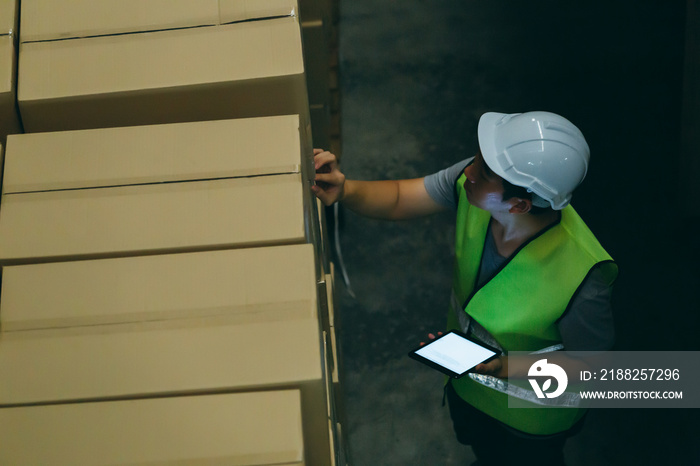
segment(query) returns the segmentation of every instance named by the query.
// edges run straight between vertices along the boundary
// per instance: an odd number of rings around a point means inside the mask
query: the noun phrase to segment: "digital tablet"
[[[440,336],[434,340],[409,353],[410,357],[454,378],[460,378],[474,368],[478,364],[487,362],[499,356],[500,351],[482,343],[477,342],[460,332],[454,330]]]

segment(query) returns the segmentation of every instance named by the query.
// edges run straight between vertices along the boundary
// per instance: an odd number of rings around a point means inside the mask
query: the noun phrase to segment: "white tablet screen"
[[[458,374],[462,374],[483,361],[493,356],[497,353],[481,346],[453,333],[449,333],[429,344],[415,351],[415,353]]]

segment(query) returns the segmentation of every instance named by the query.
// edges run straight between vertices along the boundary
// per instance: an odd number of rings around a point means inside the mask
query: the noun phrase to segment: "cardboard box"
[[[2,278],[2,299],[0,303],[0,331],[5,332],[191,318],[210,316],[237,316],[243,323],[254,317],[259,320],[295,318],[316,318],[316,272],[313,246],[309,244],[283,246],[180,254],[15,266],[4,267]]]
[[[301,173],[305,184],[313,180],[314,167],[310,137],[307,128],[297,114],[271,117],[85,130],[14,135],[8,138],[3,190],[4,194],[116,186],[292,173]]]
[[[281,244],[311,242],[311,225],[315,220],[309,211],[311,204],[309,190],[302,182],[301,173],[270,176],[73,190],[11,194],[3,195],[0,207],[0,261],[4,264],[30,263],[82,258],[112,257]]]
[[[219,24],[218,0],[150,0],[146,2],[135,0],[123,0],[119,1],[101,0],[97,2],[89,0],[22,0],[21,39],[22,43],[31,42],[61,40],[109,35],[183,28]]]
[[[196,0],[150,0],[146,2],[139,0],[101,0],[97,3],[93,0],[23,0],[22,42],[33,42],[152,31],[225,24],[249,20],[256,20],[286,16],[293,16],[299,13],[296,0]],[[319,4],[328,0],[302,0],[301,9],[310,15],[310,19],[321,19],[321,12],[327,8]]]
[[[17,28],[17,22],[19,10],[17,0],[0,0],[0,34],[5,35],[15,35]]]
[[[284,386],[294,386],[308,392],[311,407],[319,407],[325,419],[326,406],[321,364],[321,346],[317,319],[299,317],[311,308],[302,306],[275,315],[257,316],[255,307],[250,306],[248,316],[238,314],[197,318],[71,328],[58,330],[39,330],[2,333],[0,344],[0,406],[87,400],[100,400],[176,394],[192,394],[228,391],[243,391]]]
[[[9,138],[2,200],[3,212],[0,216],[0,263],[45,262],[65,259],[118,256],[308,241],[317,245],[319,262],[322,256],[317,207],[309,188],[314,172],[308,129],[297,114],[272,117],[15,135]],[[193,209],[188,215],[182,215],[183,209]],[[269,215],[256,215],[260,209]],[[151,221],[160,217],[160,224]]]
[[[196,395],[226,392],[297,388],[301,391],[305,446],[312,464],[325,465],[328,461],[326,386],[321,364],[321,348],[317,318],[307,319],[288,314],[285,320],[260,319],[252,310],[249,323],[242,323],[240,315],[163,321],[146,323],[105,325],[57,330],[40,330],[2,333],[0,341],[0,406],[79,401],[120,399],[178,395]]]
[[[301,424],[300,395],[298,390],[279,391],[92,403],[0,409],[0,437],[4,446],[0,451],[0,463],[7,466],[36,464],[71,465],[157,464],[164,465],[199,464],[255,465],[304,464],[304,450]]]
[[[295,15],[264,20],[201,26],[195,21],[187,28],[173,29],[171,23],[182,28],[182,18],[178,15],[165,21],[156,13],[157,21],[119,27],[123,15],[117,15],[117,24],[97,22],[95,26],[89,26],[94,17],[108,16],[102,7],[125,9],[121,2],[68,1],[68,5],[96,4],[84,12],[78,25],[53,28],[52,10],[64,2],[44,0],[41,8],[30,8],[22,15],[18,99],[25,130],[29,132],[122,126],[288,114],[300,114],[308,123],[308,106],[299,20]],[[222,12],[238,18],[258,10],[238,6],[231,14],[226,7]],[[218,11],[198,13],[198,19],[213,15],[220,19]],[[90,37],[64,39],[63,33],[71,35],[88,33]],[[185,10],[194,7],[194,2],[179,2]],[[153,2],[160,14],[163,2]],[[133,0],[131,5],[152,4]],[[147,6],[137,9],[152,13]],[[249,1],[237,3],[250,6]]]
[[[2,327],[0,334],[0,406],[57,403],[279,389],[294,387],[301,391],[305,445],[310,464],[326,464],[330,456],[325,424],[327,419],[327,376],[323,371],[313,246],[305,244],[275,247],[6,267],[3,274]]]
[[[4,144],[7,135],[21,132],[22,128],[16,108],[17,78],[17,54],[16,50],[17,38],[17,17],[19,10],[16,0],[0,0],[0,144]]]
[[[101,0],[97,2],[93,0],[22,0],[22,42],[48,41],[185,28],[218,25],[241,21],[294,15],[297,5],[295,0],[150,0],[146,2],[142,0]]]

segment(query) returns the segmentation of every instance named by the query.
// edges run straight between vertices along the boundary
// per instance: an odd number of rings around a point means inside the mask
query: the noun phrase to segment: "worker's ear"
[[[525,214],[529,212],[532,208],[532,201],[528,199],[512,198],[510,202],[514,202],[509,210],[510,213],[515,214]]]

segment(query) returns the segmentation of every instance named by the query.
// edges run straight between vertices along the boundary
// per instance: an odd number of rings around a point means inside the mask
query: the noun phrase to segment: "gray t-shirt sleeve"
[[[424,184],[427,191],[431,198],[441,205],[451,209],[456,210],[457,206],[455,195],[455,184],[457,180],[461,175],[465,167],[472,161],[474,157],[470,157],[440,171],[424,177]]]

